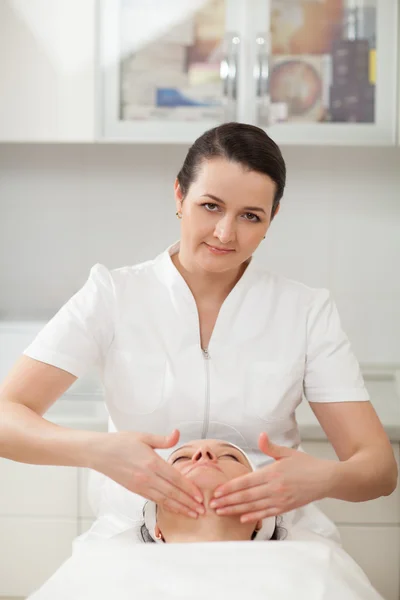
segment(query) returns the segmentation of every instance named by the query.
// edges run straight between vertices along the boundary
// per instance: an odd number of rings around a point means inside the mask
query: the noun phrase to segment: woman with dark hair
[[[336,307],[328,290],[312,288],[256,266],[253,256],[279,212],[286,179],[285,163],[277,144],[261,129],[247,124],[227,123],[205,132],[190,148],[174,185],[176,213],[181,225],[180,239],[157,257],[142,264],[111,270],[99,264],[92,268],[87,282],[57,313],[25,351],[0,388],[0,455],[9,459],[29,463],[88,467],[96,471],[98,487],[92,498],[100,518],[89,533],[112,535],[103,525],[107,515],[114,515],[112,533],[124,528],[123,518],[141,520],[144,498],[180,515],[200,520],[205,513],[204,496],[195,481],[186,477],[164,459],[179,441],[218,439],[235,444],[247,452],[256,466],[255,470],[217,485],[207,508],[227,519],[234,517],[253,526],[260,520],[284,514],[284,523],[292,537],[299,527],[338,540],[337,530],[312,503],[325,497],[357,502],[391,494],[397,485],[397,466],[388,438],[372,406],[357,361],[341,325]],[[55,426],[41,417],[48,408],[79,377],[95,366],[100,370],[110,422],[108,433],[73,431]],[[304,394],[339,457],[339,461],[322,460],[302,453],[295,411]],[[121,516],[121,525],[115,525],[115,515]]]

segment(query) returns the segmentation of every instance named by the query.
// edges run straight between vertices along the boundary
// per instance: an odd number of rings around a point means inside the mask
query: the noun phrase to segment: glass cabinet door
[[[237,76],[241,39],[237,27],[238,23],[237,2],[228,0],[104,0],[101,4],[101,55],[103,102],[103,134],[107,139],[122,138],[140,142],[153,141],[175,142],[193,140],[208,128],[228,120],[236,120]]]
[[[270,131],[276,141],[282,143],[365,144],[394,144],[396,132],[396,93],[397,21],[396,0],[260,0],[261,20],[266,26],[254,33],[259,78],[257,96],[257,123]]]

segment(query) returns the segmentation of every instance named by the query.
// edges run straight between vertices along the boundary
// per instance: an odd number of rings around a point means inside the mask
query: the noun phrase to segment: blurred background
[[[399,458],[400,424],[400,121],[399,0],[0,0],[0,378],[4,377],[11,365],[48,319],[83,285],[93,264],[101,262],[111,269],[153,258],[180,237],[172,186],[190,144],[208,128],[232,120],[262,126],[282,148],[288,171],[287,187],[279,214],[254,259],[270,269],[314,287],[329,287],[338,306],[343,324],[359,360],[373,401]],[[72,540],[90,526],[94,518],[85,498],[85,474],[82,470],[36,467],[0,460],[0,597],[24,598],[46,579],[70,553]],[[357,508],[326,503],[326,511],[340,526],[345,544],[387,600],[400,599],[400,492]],[[47,416],[55,422],[72,427],[107,429],[107,416],[96,374],[76,382]],[[325,436],[305,406],[299,414],[303,437],[318,456],[328,452]]]

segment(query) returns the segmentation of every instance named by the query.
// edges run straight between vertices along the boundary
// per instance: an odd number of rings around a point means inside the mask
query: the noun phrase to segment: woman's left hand
[[[258,447],[265,454],[274,458],[275,462],[243,476],[238,477],[215,489],[213,499],[210,506],[217,510],[217,514],[224,515],[241,515],[241,522],[257,520],[282,514],[310,503],[326,496],[336,463],[330,460],[321,460],[302,452],[274,444],[269,439],[264,431],[259,437]],[[217,497],[217,492],[222,492],[221,496]]]

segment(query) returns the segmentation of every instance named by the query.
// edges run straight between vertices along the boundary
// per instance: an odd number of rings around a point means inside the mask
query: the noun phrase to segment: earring
[[[178,219],[181,219],[182,218],[182,214],[179,210],[177,213],[176,211],[176,215]]]

